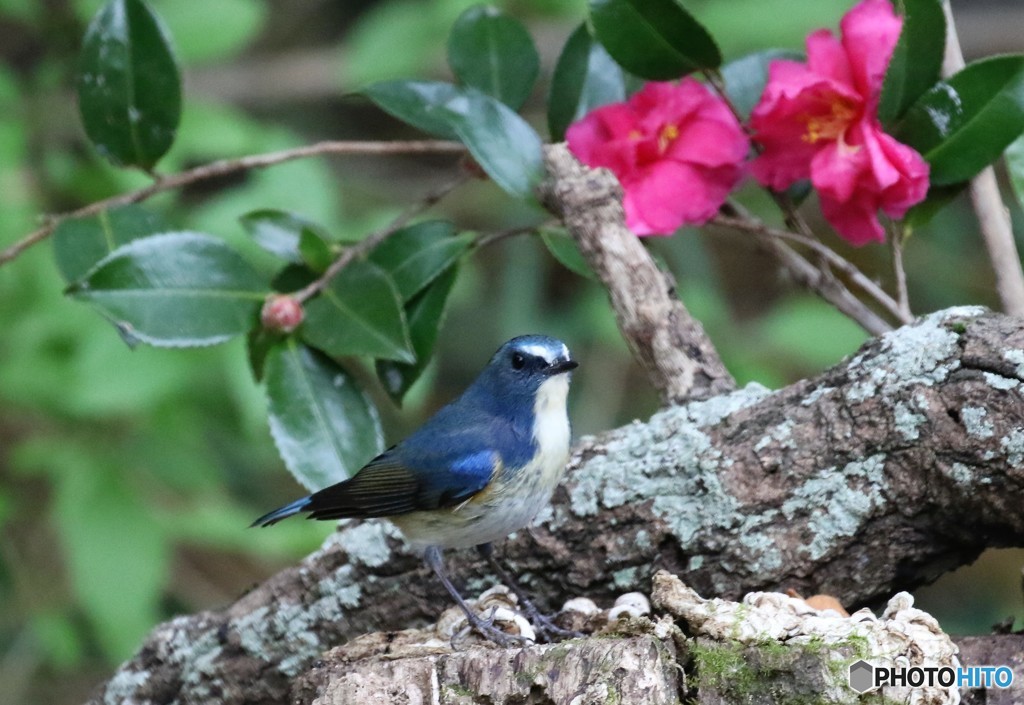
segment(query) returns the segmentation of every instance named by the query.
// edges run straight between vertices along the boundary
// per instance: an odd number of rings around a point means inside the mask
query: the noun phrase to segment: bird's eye
[[[517,352],[512,355],[511,363],[514,370],[520,370],[524,368],[526,364],[526,357],[521,353]]]

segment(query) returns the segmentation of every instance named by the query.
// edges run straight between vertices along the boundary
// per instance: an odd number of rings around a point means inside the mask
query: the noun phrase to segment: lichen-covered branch
[[[615,177],[606,170],[591,170],[581,165],[562,143],[546,147],[545,156],[548,178],[541,187],[541,197],[548,209],[559,216],[578,244],[583,255],[606,288],[620,331],[651,383],[666,403],[704,398],[732,390],[735,384],[701,325],[678,298],[671,275],[661,270],[636,236],[626,228],[621,189]]]
[[[649,419],[579,442],[567,478],[535,527],[513,536],[499,551],[541,602],[557,607],[568,597],[587,595],[599,601],[628,590],[649,590],[651,577],[661,567],[679,575],[702,595],[736,598],[752,590],[795,589],[804,594],[829,593],[851,608],[874,603],[972,560],[986,547],[1024,544],[1024,320],[964,307],[937,313],[866,344],[854,357],[819,376],[774,392],[755,385],[709,399],[663,410]],[[386,523],[347,524],[302,564],[273,577],[224,610],[183,617],[156,628],[134,658],[123,665],[93,702],[285,702],[292,680],[328,649],[366,632],[401,629],[431,621],[449,604],[443,589]],[[450,567],[470,595],[493,584],[471,553],[453,554]]]

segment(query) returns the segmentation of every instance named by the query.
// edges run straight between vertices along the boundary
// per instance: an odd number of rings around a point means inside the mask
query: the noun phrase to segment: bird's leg
[[[492,620],[481,619],[468,605],[448,578],[444,565],[441,550],[435,546],[429,546],[424,553],[424,559],[427,564],[435,573],[451,596],[464,613],[470,626],[481,635],[502,647],[509,647],[530,642],[526,637],[507,633],[495,627]]]
[[[494,555],[493,543],[486,543],[477,545],[477,550],[486,560],[501,582],[511,589],[522,605],[527,617],[549,643],[561,639],[583,637],[582,633],[572,630],[564,629],[556,625],[550,617],[542,613],[531,600],[525,591],[518,583],[504,568]]]

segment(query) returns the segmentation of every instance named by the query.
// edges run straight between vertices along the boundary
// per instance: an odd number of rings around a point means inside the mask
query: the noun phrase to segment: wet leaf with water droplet
[[[110,0],[93,18],[83,39],[78,80],[79,108],[85,131],[99,153],[116,165],[133,166],[148,170],[167,152],[173,142],[181,115],[181,83],[179,70],[166,32],[158,18],[142,0]]]
[[[993,57],[972,63],[947,80],[937,82],[909,109],[896,131],[897,138],[919,151],[931,165],[930,182],[934,185],[947,185],[968,180],[999,157],[1008,146],[1024,132],[1024,54]]]

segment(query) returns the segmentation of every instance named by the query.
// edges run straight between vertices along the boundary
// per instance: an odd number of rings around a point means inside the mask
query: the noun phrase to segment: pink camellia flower
[[[566,135],[569,148],[576,157],[590,167],[606,167],[615,174],[624,190],[624,206],[627,226],[638,235],[670,234],[684,224],[704,223],[714,215],[743,174],[743,163],[749,150],[749,142],[737,120],[723,102],[697,81],[687,78],[678,83],[648,83],[625,103],[610,104],[596,109],[569,127]]]
[[[783,190],[798,180],[809,178],[818,193],[823,213],[840,235],[856,246],[886,239],[876,213],[880,209],[895,219],[903,216],[909,207],[925,198],[928,187],[929,166],[917,152],[883,132],[876,114],[885,73],[900,34],[903,19],[896,15],[889,0],[862,0],[841,20],[842,40],[838,40],[827,30],[816,31],[807,38],[807,64],[779,59],[771,64],[767,86],[751,117],[754,139],[764,149],[750,167],[757,181],[776,190]]]

